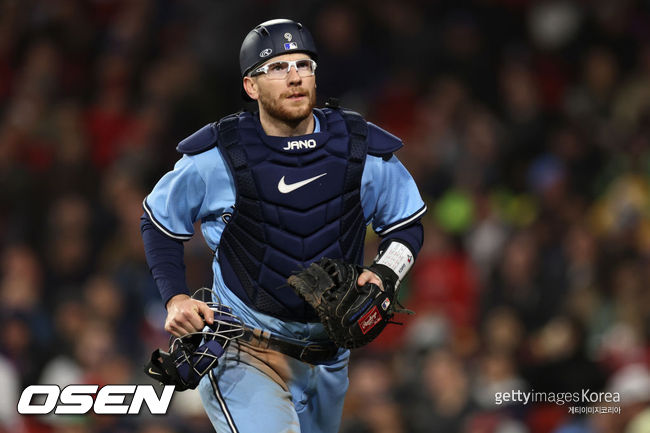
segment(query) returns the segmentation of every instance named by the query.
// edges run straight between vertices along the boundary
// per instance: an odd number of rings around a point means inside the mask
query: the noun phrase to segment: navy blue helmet
[[[308,54],[312,59],[317,60],[317,51],[312,37],[309,31],[300,23],[287,19],[275,19],[261,23],[248,33],[243,42],[240,51],[240,68],[242,77],[271,58],[280,55],[296,52],[303,52]]]

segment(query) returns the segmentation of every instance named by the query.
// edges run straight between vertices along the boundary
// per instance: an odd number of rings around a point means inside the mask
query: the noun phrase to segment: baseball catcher
[[[348,379],[349,348],[364,346],[378,335],[397,311],[396,290],[420,251],[424,237],[421,216],[427,211],[414,179],[395,154],[403,145],[403,140],[333,101],[317,109],[316,72],[328,67],[327,62],[319,63],[317,47],[306,25],[287,19],[273,19],[257,25],[244,36],[239,55],[242,94],[251,107],[215,120],[179,141],[177,149],[181,156],[171,170],[162,176],[144,200],[141,230],[147,263],[167,311],[165,329],[176,337],[169,353],[158,352],[146,370],[182,387],[197,387],[205,409],[216,431],[246,433],[269,432],[331,433],[339,431]],[[205,303],[189,297],[184,265],[184,243],[194,236],[198,221],[205,242],[214,254],[212,262],[213,288],[225,305],[208,308]],[[370,267],[362,269],[365,237],[369,225],[381,239],[377,257]],[[346,67],[331,71],[346,74]]]

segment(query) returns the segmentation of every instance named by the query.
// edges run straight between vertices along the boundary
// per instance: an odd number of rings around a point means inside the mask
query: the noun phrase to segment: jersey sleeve
[[[191,157],[186,155],[177,162],[173,170],[164,175],[155,186],[151,193],[145,199],[143,205],[145,211],[158,230],[171,238],[184,241],[190,239],[194,233],[193,224],[200,216],[206,193],[206,185]]]
[[[372,223],[373,228],[378,235],[383,236],[417,221],[426,211],[426,206],[412,177],[395,155],[386,160],[376,156],[368,155],[362,176],[361,199],[365,217],[367,222]]]

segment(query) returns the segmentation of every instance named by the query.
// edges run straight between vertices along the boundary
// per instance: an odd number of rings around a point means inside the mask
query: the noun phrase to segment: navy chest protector
[[[285,283],[288,276],[322,257],[337,258],[362,265],[363,247],[366,227],[360,197],[361,179],[367,151],[368,124],[358,114],[342,110],[324,109],[319,112],[322,132],[295,137],[271,137],[264,134],[256,118],[250,113],[235,114],[222,119],[217,126],[218,145],[233,175],[237,195],[234,212],[221,237],[218,256],[225,284],[244,302],[258,311],[283,319],[305,322],[317,321],[317,314]]]

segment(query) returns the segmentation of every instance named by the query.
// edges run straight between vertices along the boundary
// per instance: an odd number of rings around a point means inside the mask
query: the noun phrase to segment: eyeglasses
[[[286,79],[292,66],[294,67],[300,77],[306,77],[314,75],[317,65],[315,61],[311,59],[299,59],[301,60],[289,61],[276,61],[263,66],[253,71],[248,75],[251,77],[266,74],[269,79],[276,80]]]

